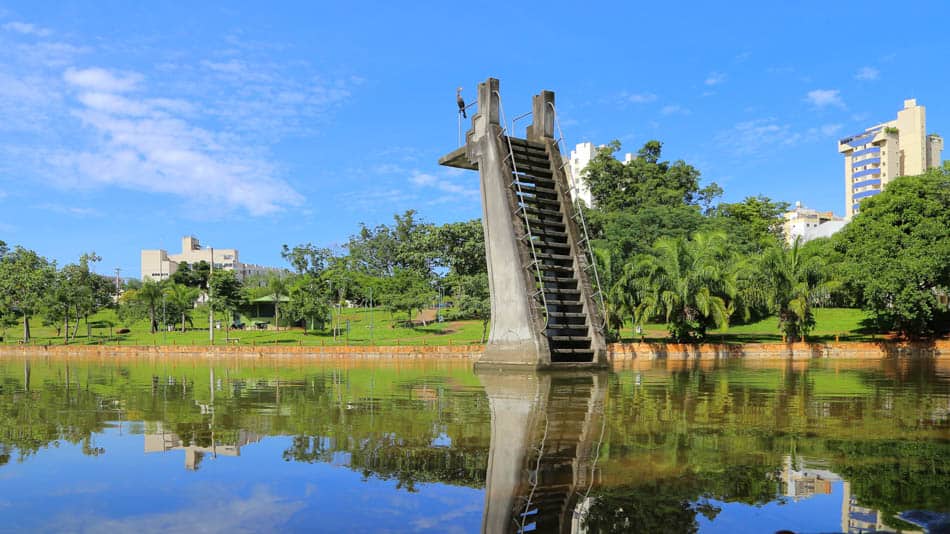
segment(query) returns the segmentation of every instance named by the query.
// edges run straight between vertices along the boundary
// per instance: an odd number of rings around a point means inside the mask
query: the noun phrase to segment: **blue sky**
[[[757,194],[841,213],[844,204],[843,161],[836,151],[836,139],[895,116],[904,99],[914,97],[928,109],[928,130],[950,133],[948,7],[944,2],[912,2],[898,10],[893,3],[800,2],[784,8],[757,3],[550,3],[537,10],[537,3],[302,3],[168,2],[141,7],[129,2],[32,2],[0,3],[0,216],[0,240],[26,245],[64,264],[93,249],[103,257],[98,271],[138,275],[140,248],[178,249],[181,235],[196,234],[207,245],[239,248],[242,261],[280,265],[279,245],[310,241],[323,246],[339,245],[363,223],[389,222],[393,213],[413,208],[435,223],[479,217],[478,175],[437,167],[436,158],[457,146],[454,89],[461,85],[470,99],[479,80],[498,77],[509,116],[529,110],[530,96],[543,88],[555,91],[567,142],[620,140],[630,152],[651,138],[663,141],[665,158],[687,160],[724,188],[726,202]],[[913,29],[913,35],[890,29],[891,25]]]

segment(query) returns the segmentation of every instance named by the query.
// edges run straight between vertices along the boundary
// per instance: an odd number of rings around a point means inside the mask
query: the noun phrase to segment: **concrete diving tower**
[[[514,366],[528,368],[574,367],[599,367],[607,364],[601,293],[594,283],[597,277],[582,216],[575,207],[564,169],[564,162],[554,135],[556,115],[553,92],[543,91],[532,99],[532,123],[527,129],[527,138],[512,137],[506,126],[497,79],[490,78],[478,86],[478,111],[472,118],[465,145],[441,158],[440,165],[479,171],[482,202],[482,215],[491,302],[491,327],[485,352],[476,365],[481,367]]]

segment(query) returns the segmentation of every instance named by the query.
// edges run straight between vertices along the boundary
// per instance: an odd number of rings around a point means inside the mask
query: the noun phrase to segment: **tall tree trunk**
[[[181,333],[184,333],[185,331],[185,317],[186,315],[184,311],[182,311],[181,316]]]
[[[70,327],[69,320],[69,316],[68,314],[69,310],[68,305],[65,310],[64,317],[64,344],[69,344],[69,331]]]
[[[81,317],[79,313],[78,306],[77,307],[77,311],[75,324],[72,336],[75,339],[78,335],[78,330],[80,323],[80,321]]]
[[[278,332],[280,331],[279,318],[280,318],[279,311],[279,296],[276,296],[275,301],[275,325]]]
[[[28,314],[24,313],[24,342],[29,344],[30,339],[30,335],[29,318]]]
[[[86,327],[87,334],[87,338],[91,338],[91,328],[89,322],[89,315],[87,311],[84,315],[84,320]]]
[[[151,334],[155,334],[157,330],[157,327],[155,315],[155,309],[154,305],[150,305],[149,310],[150,326]]]

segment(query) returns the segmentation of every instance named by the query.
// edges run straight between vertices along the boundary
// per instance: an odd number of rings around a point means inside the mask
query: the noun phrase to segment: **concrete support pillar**
[[[554,133],[555,126],[554,119],[554,103],[555,97],[554,92],[545,90],[539,94],[532,97],[532,113],[533,121],[527,130],[527,138],[532,141],[536,141],[541,142],[545,140],[552,140],[555,138]]]

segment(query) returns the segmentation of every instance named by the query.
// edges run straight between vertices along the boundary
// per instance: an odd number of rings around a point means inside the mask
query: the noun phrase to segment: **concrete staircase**
[[[511,170],[513,178],[511,186],[515,203],[514,210],[522,212],[526,230],[523,243],[537,268],[533,270],[537,287],[536,301],[546,319],[544,331],[550,350],[552,363],[579,362],[592,362],[594,357],[591,332],[593,326],[588,308],[583,298],[580,284],[582,264],[578,243],[572,243],[568,229],[574,209],[563,186],[558,187],[549,147],[545,144],[507,136],[505,142],[510,150]],[[556,161],[561,161],[558,152]]]

